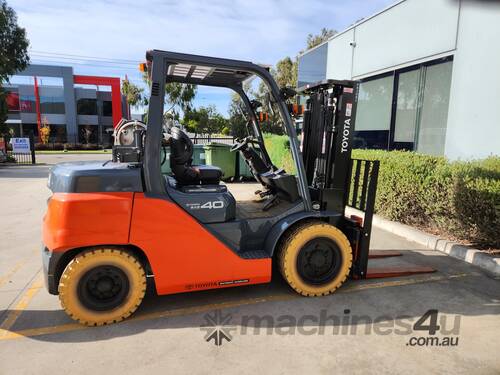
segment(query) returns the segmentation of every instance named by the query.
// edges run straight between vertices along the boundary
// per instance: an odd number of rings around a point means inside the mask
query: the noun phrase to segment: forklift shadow
[[[372,328],[374,322],[396,322],[399,316],[405,316],[414,322],[430,309],[437,310],[439,314],[468,315],[500,315],[500,295],[497,281],[488,278],[461,262],[445,256],[431,256],[417,252],[405,251],[405,260],[418,265],[431,265],[443,271],[434,274],[378,280],[349,281],[333,295],[319,298],[306,298],[296,295],[276,272],[270,284],[257,285],[164,296],[157,296],[150,290],[141,307],[131,318],[118,324],[102,327],[85,327],[71,321],[62,310],[51,311],[29,310],[22,311],[22,321],[43,328],[33,328],[15,324],[13,332],[36,340],[54,342],[88,342],[106,340],[117,337],[133,336],[152,329],[170,330],[192,328],[200,331],[200,341],[204,336],[201,327],[219,320],[221,325],[227,324],[241,334],[274,331],[280,326],[280,333],[288,328],[295,333],[295,328],[322,327],[322,331],[331,334],[346,332],[366,332],[367,323]],[[58,322],[59,325],[46,327],[47,322]],[[400,265],[403,257],[398,257]]]

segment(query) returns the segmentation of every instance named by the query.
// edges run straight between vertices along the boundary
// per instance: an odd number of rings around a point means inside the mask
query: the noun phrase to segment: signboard
[[[29,138],[11,138],[10,142],[12,146],[12,152],[15,153],[23,154],[27,154],[31,153],[30,147],[30,143]]]

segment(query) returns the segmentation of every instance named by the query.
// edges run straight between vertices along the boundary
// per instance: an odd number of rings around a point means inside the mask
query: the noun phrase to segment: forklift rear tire
[[[298,293],[305,296],[318,296],[327,295],[339,288],[348,277],[352,263],[352,250],[349,242],[345,235],[336,227],[322,222],[310,222],[298,226],[289,233],[280,248],[279,259],[280,272],[289,285]]]
[[[146,288],[146,275],[143,267],[136,257],[124,249],[114,248],[96,248],[84,252],[76,256],[66,267],[61,277],[58,288],[60,302],[68,315],[82,324],[90,326],[97,326],[119,322],[129,316],[139,307],[145,294]]]

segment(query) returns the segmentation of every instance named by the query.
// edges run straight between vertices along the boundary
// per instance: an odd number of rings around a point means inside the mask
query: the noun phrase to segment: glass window
[[[78,138],[80,143],[88,144],[97,143],[98,137],[98,126],[92,125],[80,125],[78,126],[79,130],[79,136]]]
[[[112,140],[113,128],[112,126],[105,126],[102,131],[102,142],[104,147],[107,148],[111,148],[113,139]]]
[[[419,125],[417,147],[417,151],[428,154],[439,155],[444,155],[444,150],[450,89],[452,70],[452,62],[447,62],[427,67],[425,73],[425,84],[423,94],[423,99]]]
[[[280,112],[277,102],[273,99],[271,91],[266,82],[257,76],[252,83],[258,90],[256,91],[250,86],[244,88],[246,94],[250,100],[256,100],[262,104],[256,111],[258,119],[257,125],[263,134],[264,142],[269,157],[274,165],[280,169],[284,169],[287,173],[295,175],[295,167],[291,152],[290,146],[286,132],[285,122]],[[249,126],[247,132],[257,138],[257,136]],[[248,115],[242,113],[245,121]],[[263,158],[263,155],[257,148],[257,152],[259,152]],[[238,112],[246,112],[245,109]]]
[[[35,135],[33,136],[38,136],[38,125],[35,123],[23,123],[22,125],[23,131],[23,135],[26,136],[32,133]]]
[[[56,96],[40,96],[40,109],[41,113],[52,114],[65,114],[65,109],[64,98]]]
[[[40,112],[43,114],[65,114],[65,105],[63,97],[55,96],[40,96]],[[20,104],[21,111],[27,113],[36,113],[36,103],[34,95],[21,95]]]
[[[80,115],[97,115],[97,101],[96,99],[86,98],[82,98],[77,100],[77,114]]]
[[[35,96],[33,95],[21,95],[20,104],[21,111],[27,113],[35,113],[36,111]]]
[[[55,125],[51,124],[50,127],[49,141],[55,143],[63,143],[67,142],[67,136],[66,125]]]
[[[355,131],[390,130],[391,109],[393,90],[393,75],[360,83],[358,102],[357,106]]]
[[[110,101],[103,101],[102,104],[103,105],[102,110],[103,111],[102,115],[105,116],[112,116],[112,102]]]
[[[394,136],[394,142],[409,142],[413,143],[415,140],[415,133],[417,120],[418,100],[420,76],[420,69],[416,69],[408,72],[401,73],[399,76],[397,99],[396,114]]]
[[[321,81],[326,79],[327,55],[328,43],[326,43],[299,57],[298,70],[298,86],[300,87],[309,84]]]

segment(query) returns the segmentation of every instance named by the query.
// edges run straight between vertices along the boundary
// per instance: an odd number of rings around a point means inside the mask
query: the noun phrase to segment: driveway
[[[311,299],[298,296],[276,274],[271,284],[158,297],[151,291],[132,319],[112,326],[89,328],[75,324],[61,309],[57,296],[49,295],[42,284],[40,248],[40,225],[50,191],[45,187],[49,163],[80,159],[108,160],[109,155],[43,155],[37,159],[47,165],[0,168],[0,374],[50,374],[61,372],[76,374],[100,373],[145,374],[197,373],[285,374],[382,373],[498,374],[500,370],[498,347],[500,331],[500,284],[476,267],[427,249],[382,230],[373,230],[372,245],[373,250],[398,250],[403,256],[371,261],[374,266],[411,265],[429,266],[436,269],[436,273],[397,278],[349,281],[333,295]]]

